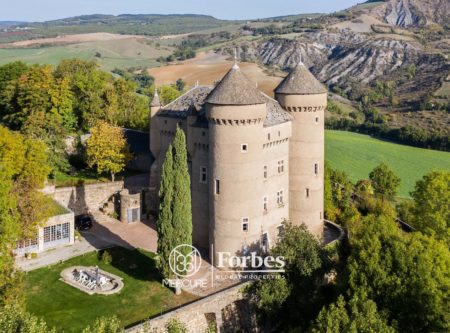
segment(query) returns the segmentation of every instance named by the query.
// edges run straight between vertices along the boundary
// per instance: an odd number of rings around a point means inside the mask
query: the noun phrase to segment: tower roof
[[[161,105],[161,104],[158,94],[156,86],[155,85],[155,90],[154,97],[150,105],[152,107],[160,107]]]
[[[284,94],[306,94],[319,94],[326,93],[327,90],[315,77],[306,67],[303,63],[299,63],[284,79],[278,86],[275,90],[275,93]]]
[[[236,62],[235,64],[215,87],[209,95],[206,100],[207,103],[221,105],[247,105],[264,104],[266,101],[256,87],[256,84],[250,81],[242,72]]]

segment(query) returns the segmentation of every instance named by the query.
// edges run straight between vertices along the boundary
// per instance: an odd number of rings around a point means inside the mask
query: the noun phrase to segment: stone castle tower
[[[299,64],[280,84],[275,91],[275,100],[257,90],[255,83],[249,81],[236,63],[215,87],[197,86],[163,108],[156,96],[151,106],[150,133],[150,147],[155,160],[151,168],[151,186],[158,187],[161,167],[167,148],[173,139],[176,126],[180,126],[186,134],[191,183],[194,245],[209,251],[211,260],[217,264],[217,252],[227,252],[234,255],[256,250],[265,251],[276,242],[283,220],[289,220],[295,225],[306,224],[312,233],[320,237],[323,232],[324,116],[327,103],[327,90],[316,79],[303,64]]]
[[[327,104],[327,91],[301,62],[280,84],[275,90],[276,98],[283,108],[293,116],[292,127],[292,136],[290,140],[289,158],[290,164],[290,185],[289,189],[290,197],[290,220],[295,224],[306,224],[312,233],[322,236],[323,228],[324,194],[324,146],[325,140],[324,135],[325,111]]]

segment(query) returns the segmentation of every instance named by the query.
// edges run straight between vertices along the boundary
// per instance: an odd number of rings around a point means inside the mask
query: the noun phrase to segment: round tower
[[[161,150],[161,144],[160,131],[159,127],[157,113],[161,110],[161,105],[156,86],[155,85],[155,90],[154,97],[150,105],[149,122],[149,130],[150,150],[155,160],[152,165],[150,173],[150,186],[158,186],[159,182],[160,172],[160,168],[159,164],[163,162],[158,161]]]
[[[301,62],[280,84],[275,90],[275,97],[283,107],[287,111],[293,116],[292,127],[292,136],[290,140],[289,157],[290,164],[289,168],[290,184],[289,209],[290,221],[295,225],[305,224],[313,234],[319,236],[323,235],[324,201],[324,133],[325,111],[327,104],[327,90],[311,73]]]
[[[263,141],[262,130],[267,111],[266,101],[256,87],[241,71],[236,63],[232,68],[216,86],[206,100],[206,115],[209,122],[209,160],[210,230],[210,257],[215,266],[226,265],[223,259],[227,256],[241,255],[248,250],[253,250],[260,245],[262,220],[261,197],[263,186],[262,160],[263,152]],[[219,252],[227,254],[218,255]]]

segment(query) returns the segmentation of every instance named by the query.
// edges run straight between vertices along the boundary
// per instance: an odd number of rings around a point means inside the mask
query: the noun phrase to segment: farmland
[[[424,174],[434,169],[441,169],[450,170],[450,153],[405,146],[375,139],[368,136],[354,133],[338,131],[326,131],[325,157],[332,167],[346,172],[352,181],[356,181],[360,179],[367,179],[371,170],[377,165],[383,162],[388,164],[401,179],[401,184],[399,192],[399,197],[409,197],[409,192],[414,189],[416,181],[422,178]]]
[[[78,58],[86,60],[96,60],[105,70],[111,70],[117,67],[122,68],[141,66],[150,67],[159,65],[155,59],[161,56],[169,56],[173,51],[172,47],[165,46],[157,46],[151,39],[139,37],[117,38],[98,38],[94,41],[85,35],[86,42],[82,42],[79,38],[76,43],[61,45],[65,41],[62,39],[55,44],[53,40],[51,45],[41,44],[34,46],[15,48],[4,48],[0,49],[0,64],[4,64],[12,61],[21,60],[30,64],[48,64],[57,65],[62,59],[73,58]]]

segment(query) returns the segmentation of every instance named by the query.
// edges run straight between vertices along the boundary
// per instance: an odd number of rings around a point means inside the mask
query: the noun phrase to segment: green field
[[[95,251],[69,260],[63,263],[48,267],[35,270],[26,274],[27,308],[30,312],[46,320],[49,326],[61,329],[65,332],[81,332],[83,328],[90,324],[99,316],[118,316],[124,326],[129,325],[195,299],[192,295],[184,294],[176,297],[172,291],[162,286],[152,254],[138,250],[130,251],[119,247],[107,250],[112,254],[112,264],[106,264],[99,260]],[[98,265],[102,269],[122,277],[124,282],[124,288],[117,294],[107,296],[103,295],[89,295],[59,280],[61,270],[75,265],[92,266]]]
[[[48,46],[29,48],[0,49],[0,65],[14,61],[20,60],[30,64],[48,64],[57,65],[61,60],[71,58],[78,58],[86,60],[97,60],[103,69],[110,70],[117,68],[125,68],[141,66],[149,67],[154,67],[160,64],[155,60],[161,56],[166,57],[172,53],[173,49],[165,46],[157,47],[147,44],[145,40],[140,40],[133,38],[107,41],[88,42],[58,46]],[[102,56],[96,57],[97,52]]]
[[[371,170],[377,165],[383,162],[387,163],[401,179],[401,186],[399,192],[399,197],[409,197],[409,192],[414,189],[416,181],[422,178],[424,174],[433,169],[443,169],[450,170],[450,153],[424,149],[401,145],[375,139],[368,136],[354,133],[338,131],[326,131],[326,150],[325,157],[332,167],[346,172],[350,177],[352,181],[356,181],[360,179],[367,179]]]

